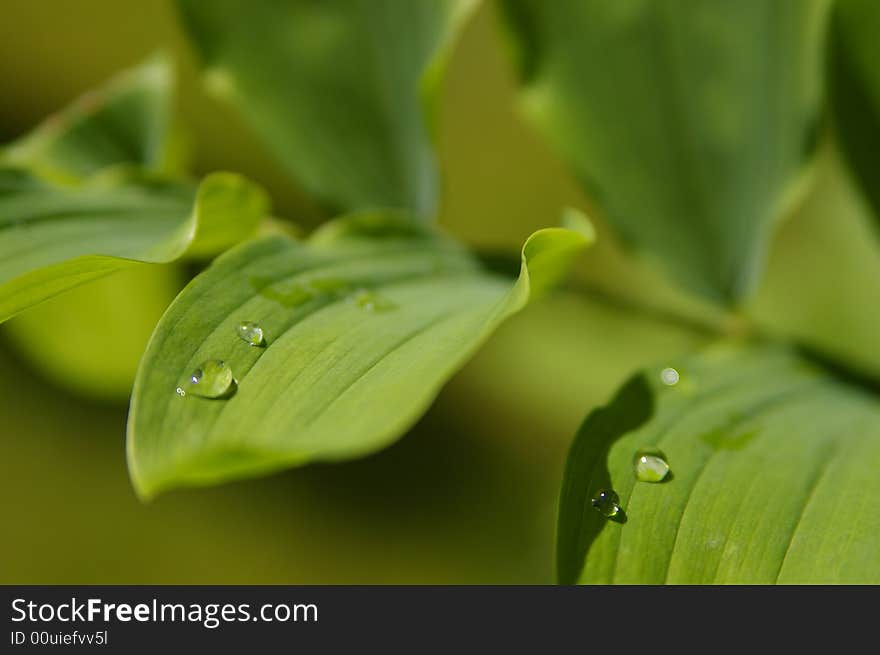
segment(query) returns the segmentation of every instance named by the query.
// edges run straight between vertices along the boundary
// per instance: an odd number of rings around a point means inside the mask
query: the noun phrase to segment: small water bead
[[[355,292],[354,299],[358,306],[367,311],[374,312],[381,312],[393,310],[397,307],[394,303],[370,290],[362,289]]]
[[[599,489],[591,500],[592,506],[601,514],[607,518],[611,518],[616,516],[621,513],[621,508],[618,494],[612,490]]]
[[[234,383],[233,373],[228,364],[220,360],[207,360],[193,372],[190,378],[190,390],[193,394],[207,398],[217,398],[229,393]]]
[[[237,335],[250,346],[263,346],[265,343],[264,333],[262,329],[257,323],[249,321],[244,321],[239,324],[236,329]]]
[[[184,389],[180,387],[177,387],[176,389],[176,393],[177,395],[182,397],[186,396],[186,393]]]
[[[634,467],[637,479],[641,481],[654,483],[663,481],[668,475],[670,471],[669,465],[663,452],[656,449],[641,449],[636,454],[634,458]]]
[[[668,386],[674,386],[679,382],[680,378],[679,372],[675,368],[667,367],[662,370],[660,374],[660,378],[662,383]]]

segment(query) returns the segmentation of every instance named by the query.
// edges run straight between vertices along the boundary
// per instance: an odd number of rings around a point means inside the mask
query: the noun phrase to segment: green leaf
[[[229,173],[217,173],[207,176],[196,190],[178,184],[148,181],[117,183],[118,175],[74,188],[53,186],[21,170],[0,167],[0,322],[31,306],[78,285],[140,262],[169,262],[186,254],[199,256],[222,249],[252,234],[267,208],[267,198],[261,190],[239,176]]]
[[[184,273],[178,265],[162,266],[135,266],[68,291],[22,313],[2,325],[2,335],[15,348],[16,358],[24,359],[44,377],[73,392],[115,403],[124,403],[128,401],[138,364],[154,327],[185,282]]]
[[[777,346],[717,345],[698,356],[665,364],[679,371],[678,384],[664,385],[659,367],[630,379],[608,406],[591,412],[576,436],[566,466],[560,502],[557,549],[559,579],[563,583],[880,583],[880,478],[875,474],[880,455],[880,405],[874,395],[791,351]],[[671,467],[671,479],[657,484],[635,481],[633,454],[645,447],[662,449]],[[607,521],[591,505],[590,498],[600,487],[618,492],[626,520]]]
[[[762,265],[770,229],[814,147],[821,99],[821,59],[827,0],[767,0],[655,2],[648,0],[504,0],[502,4],[524,87],[522,97],[525,112],[566,159],[624,239],[656,259],[685,287],[717,301],[735,301],[751,289]]]
[[[880,70],[877,65],[880,49],[877,39],[880,28],[880,4],[871,0],[839,0],[833,7],[830,33],[828,81],[835,130],[842,150],[877,219],[880,220],[880,172],[875,158],[880,150]]]
[[[213,483],[316,461],[354,458],[381,449],[399,437],[429,405],[441,387],[504,318],[523,307],[528,300],[560,279],[574,255],[593,239],[589,223],[569,221],[576,229],[544,229],[532,235],[523,247],[521,273],[516,283],[484,270],[473,256],[455,243],[400,216],[373,212],[330,223],[304,242],[278,236],[247,242],[220,257],[181,293],[156,328],[136,378],[129,415],[128,450],[130,472],[137,491],[146,498],[172,486]],[[186,391],[192,373],[208,360],[225,360],[237,381],[223,400],[175,394],[176,387]],[[265,347],[248,345],[236,334],[239,324],[254,321],[264,330]]]
[[[327,0],[323,1],[223,0],[207,3],[194,0],[178,0],[183,20],[204,62],[206,86],[217,95],[237,106],[285,167],[311,192],[336,210],[355,211],[384,207],[404,208],[431,219],[436,212],[438,191],[436,164],[430,141],[433,105],[448,50],[458,28],[475,3],[471,0]]]
[[[173,72],[170,61],[160,53],[138,67],[121,73],[97,90],[85,93],[68,107],[47,119],[30,133],[3,148],[0,160],[8,166],[27,169],[44,178],[69,182],[80,181],[111,166],[120,165],[136,165],[155,171],[177,171],[181,163],[182,147],[172,128]]]
[[[168,61],[157,56],[140,67],[115,77],[104,88],[87,94],[73,104],[0,152],[0,322],[68,289],[140,262],[163,263],[185,256],[201,257],[216,253],[252,235],[269,207],[264,192],[235,173],[213,173],[197,185],[170,175],[180,167],[179,153],[169,119],[172,74]]]

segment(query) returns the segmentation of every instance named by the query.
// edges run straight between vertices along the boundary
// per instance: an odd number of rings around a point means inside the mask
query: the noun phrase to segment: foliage
[[[128,268],[217,257],[181,291],[155,327],[133,383],[127,433],[128,471],[142,499],[181,485],[213,484],[313,462],[352,459],[377,451],[401,437],[431,404],[440,389],[505,319],[562,282],[581,250],[595,239],[592,226],[575,209],[564,212],[564,227],[534,231],[520,252],[518,277],[434,226],[442,198],[436,151],[439,85],[458,34],[475,9],[473,0],[178,1],[180,18],[199,58],[206,88],[240,113],[288,174],[334,216],[306,238],[295,237],[289,223],[270,217],[267,193],[236,173],[219,172],[193,180],[182,128],[174,114],[172,65],[161,54],[109,82],[0,151],[0,322],[82,284]],[[748,310],[778,227],[805,193],[828,182],[812,174],[820,144],[841,154],[875,220],[880,213],[876,157],[880,126],[880,80],[874,67],[880,11],[870,0],[616,1],[499,0],[501,23],[519,80],[522,113],[573,171],[603,221],[716,319],[706,327],[717,343],[700,351],[643,364],[607,405],[591,410],[574,440],[563,479],[557,531],[557,571],[561,583],[733,583],[880,582],[880,498],[872,472],[880,458],[877,383],[852,369],[872,369],[871,357],[845,361],[804,349],[791,334],[778,334]],[[659,485],[636,481],[632,458],[639,447],[662,447],[673,474]],[[15,329],[15,339],[50,371],[84,364],[65,353],[63,340],[40,342]],[[208,361],[224,360],[234,378],[217,398],[199,397],[189,382]],[[609,521],[590,502],[600,489],[616,490],[623,510]],[[249,344],[237,332],[244,322],[258,323],[262,337]],[[80,389],[102,394],[101,376],[85,371]],[[694,321],[669,307],[672,322]],[[644,316],[621,300],[635,324]],[[56,300],[52,315],[70,307]]]
[[[263,191],[236,174],[214,173],[197,185],[164,173],[172,167],[167,156],[173,149],[169,113],[171,75],[168,61],[158,58],[110,82],[103,90],[85,95],[65,112],[50,118],[29,135],[5,148],[0,157],[0,302],[0,321],[66,290],[140,262],[164,263],[186,256],[212,255],[254,232],[268,205]]]
[[[880,581],[880,552],[875,545],[880,524],[873,468],[880,455],[880,405],[874,396],[779,346],[748,347],[723,344],[673,364],[681,379],[674,385],[663,384],[660,368],[635,375],[608,406],[592,412],[579,431],[569,456],[560,504],[558,554],[560,582],[664,584],[873,583]],[[634,454],[642,448],[660,448],[672,468],[672,479],[656,484],[637,481],[633,473]],[[590,496],[603,487],[617,490],[626,514],[626,524],[607,521],[590,507]]]
[[[209,3],[185,0],[179,3],[182,17],[204,61],[206,82],[214,93],[239,107],[252,125],[276,153],[280,162],[309,190],[335,210],[352,211],[383,207],[406,209],[426,219],[432,219],[437,209],[438,186],[429,128],[447,51],[459,26],[475,4],[473,0],[415,0],[374,3],[367,0],[332,0],[321,2],[250,2],[231,0]]]
[[[459,246],[408,219],[384,214],[350,216],[325,225],[304,243],[279,236],[248,242],[220,257],[177,298],[158,325],[143,360],[133,393],[128,432],[129,463],[135,485],[144,496],[175,484],[213,482],[318,460],[340,460],[373,452],[401,435],[432,401],[442,383],[467,359],[499,322],[558,280],[570,260],[591,238],[588,224],[543,230],[532,235],[522,249],[522,270],[516,284],[489,272]],[[237,381],[233,397],[221,401],[173,394],[205,360],[220,359],[230,364]],[[242,322],[256,322],[265,333],[266,347],[247,345],[235,332]]]
[[[727,4],[707,1],[682,3],[576,1],[506,0],[504,4],[523,82],[523,108],[570,163],[623,237],[656,257],[684,285],[715,300],[735,302],[753,288],[766,251],[769,228],[813,152],[820,107],[822,35],[826,0],[770,2],[751,0]]]

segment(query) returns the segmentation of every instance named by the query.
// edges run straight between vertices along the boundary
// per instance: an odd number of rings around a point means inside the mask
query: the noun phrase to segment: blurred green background
[[[645,263],[621,249],[563,165],[517,115],[513,74],[496,29],[494,6],[484,3],[461,37],[448,71],[440,116],[440,152],[444,184],[442,225],[477,249],[516,251],[530,231],[556,222],[563,205],[577,206],[595,215],[601,242],[587,254],[570,287],[512,319],[447,387],[432,410],[404,439],[384,452],[350,464],[312,466],[258,480],[169,493],[146,505],[136,499],[128,480],[123,446],[127,393],[141,352],[157,319],[191,272],[177,267],[141,267],[80,288],[21,315],[1,328],[0,352],[0,501],[5,537],[0,544],[0,583],[531,583],[552,581],[556,499],[566,447],[587,410],[605,401],[625,377],[643,365],[658,363],[711,340],[713,327],[732,320],[678,293]],[[11,140],[84,91],[163,46],[176,56],[181,79],[179,103],[200,172],[224,169],[240,172],[265,185],[274,197],[275,214],[312,227],[320,218],[315,207],[282,173],[233,112],[199,91],[194,63],[169,1],[79,0],[75,2],[5,2],[0,35],[0,141]],[[873,346],[880,323],[880,261],[863,204],[841,167],[834,144],[826,138],[809,187],[777,232],[761,290],[743,311],[772,334],[791,336],[875,373],[880,372],[880,352]]]

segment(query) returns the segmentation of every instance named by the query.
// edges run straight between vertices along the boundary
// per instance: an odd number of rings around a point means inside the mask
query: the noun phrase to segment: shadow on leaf
[[[628,381],[609,404],[591,411],[579,430],[567,458],[561,494],[557,530],[557,576],[560,584],[573,584],[578,581],[589,547],[601,530],[610,521],[592,508],[591,497],[596,489],[612,489],[607,463],[608,452],[615,441],[625,434],[641,426],[651,418],[654,410],[654,401],[650,387],[642,374],[638,374]],[[622,510],[615,522],[624,524],[626,514]]]

